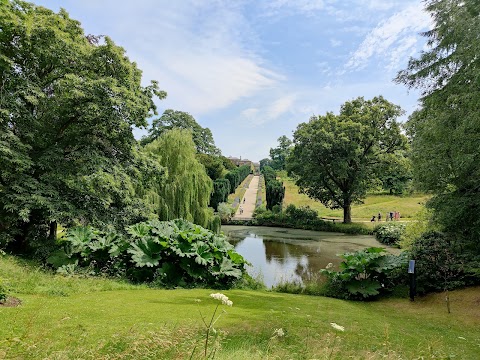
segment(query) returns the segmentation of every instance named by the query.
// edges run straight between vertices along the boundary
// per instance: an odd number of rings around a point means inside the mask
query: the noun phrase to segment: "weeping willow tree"
[[[167,177],[156,184],[147,195],[147,200],[153,204],[160,220],[170,220],[178,218],[182,218],[202,226],[217,231],[219,222],[213,214],[213,209],[208,207],[210,196],[213,190],[213,183],[206,173],[205,167],[196,159],[196,150],[190,130],[174,129],[164,133],[157,139],[145,147],[146,151],[159,158],[160,165],[167,169]]]

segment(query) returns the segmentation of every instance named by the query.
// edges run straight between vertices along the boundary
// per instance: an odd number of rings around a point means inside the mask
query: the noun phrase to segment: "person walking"
[[[378,217],[377,218],[379,223],[381,220],[381,213],[378,213]]]

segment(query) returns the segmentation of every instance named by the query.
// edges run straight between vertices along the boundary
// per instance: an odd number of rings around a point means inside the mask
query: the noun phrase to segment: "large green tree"
[[[146,87],[141,85],[141,71],[127,58],[123,49],[115,45],[110,38],[85,35],[78,21],[72,20],[63,9],[57,14],[45,8],[17,0],[1,0],[0,5],[0,230],[2,237],[15,238],[17,246],[24,247],[26,238],[42,238],[49,231],[54,237],[57,222],[68,223],[75,219],[86,222],[117,216],[115,207],[110,208],[108,196],[102,203],[103,192],[87,190],[83,185],[97,173],[116,178],[118,169],[133,159],[132,149],[135,142],[132,133],[132,126],[147,126],[146,119],[155,112],[153,96],[166,97],[155,82]],[[93,193],[103,206],[90,206]]]
[[[344,223],[351,223],[351,205],[362,201],[367,191],[378,182],[376,175],[384,155],[403,148],[406,143],[406,138],[401,134],[399,125],[395,120],[402,112],[400,107],[389,102],[380,96],[368,101],[361,97],[345,103],[341,107],[339,116],[329,112],[324,116],[313,116],[309,122],[300,124],[294,134],[294,148],[287,164],[289,170],[295,177],[301,192],[331,208],[342,208],[344,212]]]
[[[412,139],[412,155],[415,179],[424,189],[433,191],[435,195],[428,205],[434,209],[435,218],[443,225],[445,229],[478,241],[480,233],[480,144],[480,2],[476,0],[455,1],[449,0],[427,0],[425,9],[432,15],[434,22],[433,29],[424,34],[428,40],[429,48],[418,57],[410,60],[407,68],[398,74],[396,81],[422,90],[421,108],[411,116],[407,124],[408,133]]]
[[[269,154],[272,161],[269,166],[276,170],[285,170],[286,166],[286,161],[292,149],[292,142],[287,136],[283,135],[277,139],[279,145],[275,148],[270,148]]]
[[[193,140],[195,144],[196,148],[199,153],[214,155],[220,155],[220,150],[215,145],[212,133],[210,129],[201,127],[192,115],[186,112],[166,109],[159,119],[153,119],[152,126],[149,131],[149,135],[142,139],[142,144],[146,144],[154,140],[166,132],[175,128],[191,130]]]

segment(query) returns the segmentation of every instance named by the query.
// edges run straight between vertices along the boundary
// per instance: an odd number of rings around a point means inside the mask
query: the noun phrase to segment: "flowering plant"
[[[208,348],[210,333],[213,333],[215,336],[215,340],[218,335],[214,327],[215,323],[218,321],[222,314],[219,314],[216,318],[217,311],[220,305],[225,305],[230,307],[233,306],[233,302],[225,295],[221,293],[213,293],[209,295],[214,299],[220,301],[216,306],[211,318],[209,322],[207,322],[206,318],[200,311],[201,318],[206,330],[206,336],[204,348],[204,356],[207,357]]]

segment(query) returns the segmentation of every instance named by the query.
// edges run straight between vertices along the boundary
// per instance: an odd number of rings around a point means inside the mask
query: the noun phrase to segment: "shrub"
[[[0,278],[0,303],[2,303],[6,301],[7,299],[7,294],[8,290],[7,290],[6,286],[5,286],[2,278]]]
[[[90,267],[94,273],[107,273],[111,275],[125,276],[137,282],[152,282],[164,286],[186,286],[201,285],[213,287],[228,287],[243,276],[246,262],[242,256],[235,252],[233,247],[224,237],[184,220],[179,219],[171,221],[162,222],[155,220],[135,224],[127,228],[130,238],[123,237],[113,232],[103,232],[87,227],[79,227],[69,230],[64,245],[63,255],[60,251],[49,258],[49,262],[57,267],[63,262],[66,267],[77,264],[83,267]]]
[[[302,206],[298,208],[295,205],[292,204],[288,205],[285,211],[286,215],[291,219],[297,222],[306,222],[317,219],[318,217],[318,213],[314,210],[312,209],[308,206]]]
[[[469,244],[463,242],[461,238],[455,238],[451,235],[435,231],[431,231],[424,234],[412,244],[411,253],[411,257],[416,260],[415,269],[417,281],[417,291],[420,293],[427,293],[433,291],[439,291],[448,290],[468,285],[480,284],[480,256],[469,249]]]
[[[280,214],[282,213],[282,209],[281,205],[277,205],[279,204],[275,205],[271,208],[272,213],[276,214]]]
[[[385,292],[390,291],[401,281],[402,277],[401,269],[406,268],[407,260],[405,256],[398,256],[386,254],[384,248],[378,248],[373,247],[351,253],[346,253],[340,256],[344,259],[340,265],[340,271],[337,272],[329,269],[322,270],[321,273],[327,277],[326,291],[325,295],[333,297],[357,300],[365,300],[373,298]]]
[[[406,229],[406,225],[402,223],[398,223],[390,222],[377,226],[374,231],[376,239],[380,242],[384,244],[398,247],[399,242]]]
[[[229,220],[234,213],[235,211],[232,206],[225,202],[218,204],[218,214],[220,217],[222,221]]]
[[[254,211],[253,216],[255,217],[261,214],[264,214],[267,210],[265,206],[263,205],[259,205],[261,206],[256,207]]]

